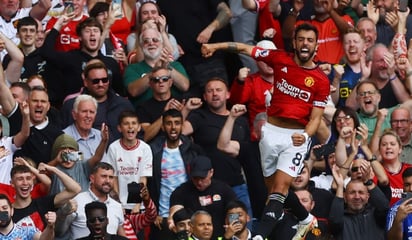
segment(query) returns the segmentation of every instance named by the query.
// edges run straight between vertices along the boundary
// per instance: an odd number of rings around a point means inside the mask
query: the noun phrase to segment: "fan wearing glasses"
[[[144,141],[149,142],[161,132],[162,118],[161,116],[163,112],[172,109],[176,109],[180,111],[184,105],[180,98],[175,97],[171,90],[174,80],[171,73],[171,70],[165,66],[158,67],[154,67],[149,74],[149,85],[153,95],[151,98],[141,103],[136,109],[137,114],[141,123],[141,125],[144,131]]]
[[[85,209],[87,226],[90,231],[89,236],[77,239],[79,240],[127,240],[127,238],[119,235],[114,235],[107,233],[108,218],[107,215],[107,208],[105,204],[96,200],[85,205]]]
[[[86,64],[82,74],[84,88],[79,94],[87,94],[95,98],[98,105],[95,120],[94,118],[93,128],[97,129],[101,129],[102,124],[105,123],[109,130],[109,144],[115,140],[120,138],[121,135],[117,128],[118,122],[117,118],[122,111],[134,111],[133,107],[128,100],[116,94],[110,87],[109,70],[101,60],[93,59]],[[74,122],[72,111],[75,100],[75,98],[71,98],[64,103],[61,111],[63,126],[65,128]]]
[[[173,58],[170,52],[162,46],[164,41],[160,32],[155,28],[150,28],[143,30],[139,37],[139,42],[143,52],[144,58],[141,62],[130,64],[126,67],[123,79],[123,83],[131,97],[129,99],[135,107],[152,97],[153,91],[150,85],[149,72],[156,66],[168,65],[170,67],[170,71],[169,75],[173,78],[172,85],[172,91],[174,95],[185,93],[189,88],[190,82],[185,69],[182,64],[177,61],[173,61]]]

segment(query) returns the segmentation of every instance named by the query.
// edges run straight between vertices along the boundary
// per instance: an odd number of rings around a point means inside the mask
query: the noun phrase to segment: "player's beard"
[[[302,64],[306,63],[312,60],[316,52],[316,50],[310,51],[308,53],[307,57],[302,57],[300,53],[301,52],[296,49],[294,49],[295,54],[298,58]]]

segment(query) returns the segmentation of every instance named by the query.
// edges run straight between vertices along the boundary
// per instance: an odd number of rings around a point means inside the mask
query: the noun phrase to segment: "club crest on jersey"
[[[255,57],[267,57],[269,54],[269,50],[265,49],[257,49],[255,55]]]
[[[306,77],[304,81],[305,85],[305,86],[310,87],[312,87],[313,86],[315,81],[314,80],[312,77]]]

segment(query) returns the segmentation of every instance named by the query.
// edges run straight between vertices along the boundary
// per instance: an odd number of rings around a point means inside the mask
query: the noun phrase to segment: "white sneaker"
[[[318,227],[318,223],[316,217],[313,216],[312,220],[310,223],[306,224],[298,224],[297,230],[295,236],[291,239],[294,240],[304,240],[308,232],[317,227]]]

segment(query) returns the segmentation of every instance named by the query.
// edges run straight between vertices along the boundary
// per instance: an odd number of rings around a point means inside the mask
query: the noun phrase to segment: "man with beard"
[[[135,107],[140,103],[151,98],[152,96],[152,91],[149,87],[150,78],[150,74],[148,74],[153,67],[158,66],[168,66],[170,69],[170,75],[173,80],[172,94],[177,95],[186,91],[189,89],[189,80],[185,70],[181,63],[174,61],[170,53],[163,46],[163,39],[161,33],[157,30],[153,28],[148,28],[141,33],[139,37],[140,44],[142,48],[144,56],[144,60],[138,63],[128,65],[124,74],[123,82],[131,98],[129,98]]]
[[[318,30],[312,25],[305,23],[296,27],[293,43],[295,54],[291,55],[281,50],[269,50],[234,42],[209,44],[204,44],[201,51],[205,57],[209,57],[217,50],[226,50],[249,55],[265,62],[274,69],[274,86],[271,103],[268,109],[268,122],[262,126],[262,137],[260,141],[260,150],[263,172],[269,195],[269,200],[263,212],[262,218],[257,230],[258,234],[266,238],[283,214],[283,209],[286,198],[290,202],[294,215],[300,220],[297,233],[293,239],[304,239],[305,235],[317,224],[316,218],[309,214],[294,195],[288,193],[292,181],[300,172],[304,166],[303,161],[310,142],[310,137],[315,134],[320,124],[329,91],[329,81],[326,76],[313,60],[318,44]]]
[[[340,15],[335,7],[334,0],[315,0],[307,1],[297,0],[293,2],[293,7],[282,25],[282,33],[283,37],[289,40],[293,38],[293,30],[296,26],[306,22],[314,25],[318,29],[319,33],[318,40],[319,43],[315,59],[333,64],[339,63],[344,54],[342,40],[342,36],[349,28],[353,27],[353,21],[351,17],[347,15]],[[314,9],[314,18],[307,21],[301,20],[297,21],[297,17],[305,5],[313,3]]]
[[[152,178],[149,178],[149,185],[152,198],[159,210],[157,219],[152,227],[152,231],[153,239],[173,239],[174,235],[169,229],[169,223],[166,221],[169,215],[170,201],[170,196],[173,190],[188,180],[188,174],[190,169],[189,165],[193,158],[202,152],[201,148],[193,143],[188,137],[181,135],[183,122],[183,116],[177,109],[169,109],[161,115],[162,128],[165,134],[157,137],[150,143],[153,155],[153,173]]]
[[[114,169],[109,163],[100,162],[94,168],[90,176],[90,186],[89,190],[79,194],[73,199],[77,201],[78,207],[75,214],[76,216],[74,220],[71,224],[70,230],[72,239],[76,239],[86,237],[90,232],[87,226],[87,221],[85,211],[85,205],[90,202],[97,201],[104,203],[110,210],[107,217],[109,222],[107,226],[107,232],[110,234],[118,234],[125,237],[125,233],[122,225],[124,220],[122,207],[120,203],[111,198],[108,193],[113,190],[114,176]]]
[[[250,217],[247,212],[247,209],[243,202],[236,200],[228,203],[226,209],[225,228],[225,232],[222,239],[229,240],[248,240],[252,238],[251,231],[247,228],[246,224],[250,221]]]
[[[379,103],[379,108],[390,108],[402,103],[411,98],[410,97],[405,85],[396,74],[395,57],[386,46],[380,43],[377,43],[368,49],[366,56],[367,63],[370,67],[370,76],[364,76],[364,78],[368,78],[368,80],[374,82],[376,85],[380,95],[382,96]],[[356,101],[356,86],[347,101],[347,105],[353,109],[357,109],[360,103]]]
[[[185,102],[181,102],[181,99],[174,95],[171,90],[174,80],[171,73],[171,70],[164,66],[155,66],[149,74],[149,83],[153,96],[149,99],[145,101],[138,105],[136,109],[137,114],[141,123],[142,128],[144,132],[144,141],[150,142],[154,138],[162,134],[161,125],[162,127],[162,112],[166,111],[170,109],[177,109],[179,110],[183,108]]]
[[[77,240],[127,240],[127,238],[122,236],[107,233],[108,218],[107,215],[107,208],[105,204],[96,200],[85,205],[85,210],[87,222],[87,226],[90,232],[89,236],[81,238]]]
[[[44,215],[47,220],[47,226],[42,233],[34,226],[21,226],[17,225],[13,222],[12,218],[14,211],[10,201],[6,195],[0,193],[0,212],[1,216],[0,223],[0,233],[1,239],[10,239],[33,240],[47,240],[54,239],[54,226],[56,219],[56,214],[53,212],[49,212]]]
[[[391,45],[391,44],[396,32],[399,19],[398,15],[399,7],[399,0],[378,0],[371,2],[374,4],[370,4],[370,8],[367,12],[368,17],[373,21],[376,26],[377,33],[377,37],[376,42],[381,43],[387,46]],[[406,31],[405,36],[407,44],[412,36],[412,16],[409,15],[406,20]]]
[[[88,18],[81,22],[77,25],[76,32],[79,37],[80,43],[80,49],[77,49],[66,52],[59,52],[54,49],[54,45],[59,32],[63,27],[73,16],[69,16],[63,13],[58,19],[48,34],[43,45],[40,49],[40,51],[49,64],[53,64],[52,66],[62,72],[63,79],[60,81],[54,81],[48,82],[48,86],[49,90],[55,92],[60,98],[59,103],[63,102],[63,100],[67,95],[79,92],[83,86],[82,85],[82,72],[87,62],[93,59],[97,59],[102,60],[108,69],[108,74],[111,86],[116,92],[121,93],[123,89],[119,64],[117,62],[114,58],[104,56],[100,51],[100,45],[103,29],[100,23],[94,18]]]

